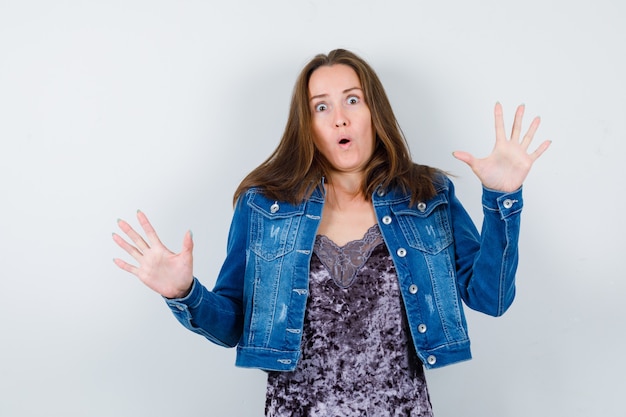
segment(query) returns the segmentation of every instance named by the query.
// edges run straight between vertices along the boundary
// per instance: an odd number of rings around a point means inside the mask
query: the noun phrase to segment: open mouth
[[[341,139],[339,142],[339,144],[343,145],[349,143],[350,141],[349,139],[343,138],[345,139]]]

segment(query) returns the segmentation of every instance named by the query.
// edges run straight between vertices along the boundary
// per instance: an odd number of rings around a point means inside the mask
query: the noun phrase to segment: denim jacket
[[[521,188],[513,193],[503,193],[483,188],[482,199],[484,218],[480,235],[470,217],[456,197],[452,182],[445,177],[436,188],[438,193],[431,199],[411,207],[410,196],[394,190],[377,189],[372,199],[380,230],[395,266],[415,351],[426,368],[436,368],[472,358],[462,301],[469,307],[493,316],[502,315],[512,303],[515,293],[515,275],[518,259],[518,241],[522,200]],[[237,201],[228,239],[227,255],[213,290],[209,292],[195,277],[190,293],[182,299],[165,299],[172,312],[185,327],[222,346],[237,347],[236,366],[282,371],[295,370],[299,357],[308,292],[309,266],[324,202],[324,193],[317,189],[309,199],[297,205],[267,199],[260,190],[252,188]]]

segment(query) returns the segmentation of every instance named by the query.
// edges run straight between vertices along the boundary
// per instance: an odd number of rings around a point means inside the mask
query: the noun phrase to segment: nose
[[[348,125],[348,120],[345,114],[341,109],[337,109],[335,112],[334,122],[336,127],[343,127]]]

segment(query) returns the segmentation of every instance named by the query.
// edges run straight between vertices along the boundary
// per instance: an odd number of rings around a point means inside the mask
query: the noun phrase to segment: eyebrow
[[[361,87],[359,87],[355,86],[342,91],[343,95],[344,94],[348,93],[354,90],[359,90],[363,91]],[[329,95],[325,93],[323,94],[321,94],[313,96],[309,99],[309,101],[313,101],[313,100],[321,98],[326,97]]]

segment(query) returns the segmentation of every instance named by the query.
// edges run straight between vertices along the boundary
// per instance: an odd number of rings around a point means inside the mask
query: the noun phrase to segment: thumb
[[[452,153],[453,157],[471,166],[473,165],[475,159],[474,156],[467,152],[460,151],[456,151]]]
[[[190,254],[193,250],[194,245],[193,238],[193,234],[191,230],[188,230],[183,239],[183,248],[182,246],[183,251],[190,252]]]

